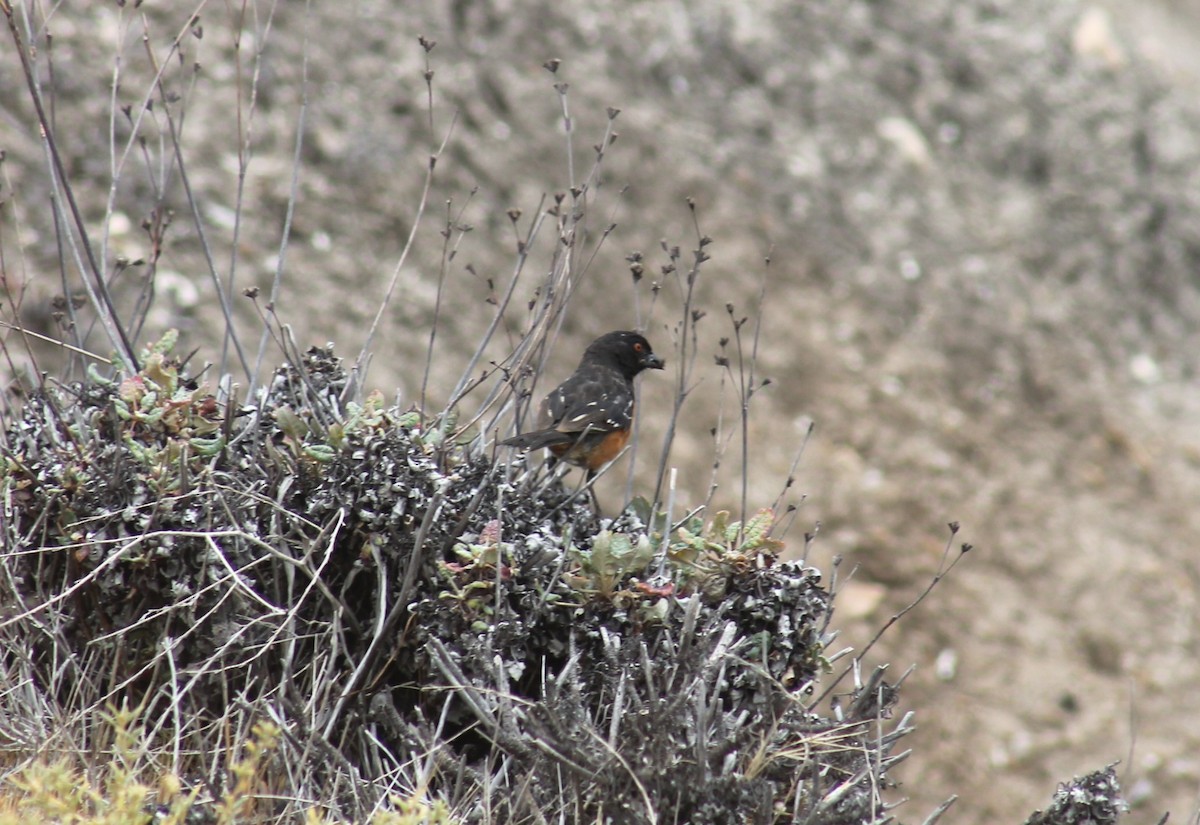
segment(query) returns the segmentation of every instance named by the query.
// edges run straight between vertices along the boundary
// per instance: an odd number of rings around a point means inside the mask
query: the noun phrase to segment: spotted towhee
[[[547,395],[540,405],[536,429],[503,441],[501,445],[529,449],[547,448],[555,458],[585,468],[589,480],[606,464],[616,458],[628,441],[633,421],[635,402],[634,377],[644,369],[663,369],[664,360],[654,354],[648,341],[639,333],[628,331],[614,331],[599,337],[588,346],[578,367],[572,375]]]

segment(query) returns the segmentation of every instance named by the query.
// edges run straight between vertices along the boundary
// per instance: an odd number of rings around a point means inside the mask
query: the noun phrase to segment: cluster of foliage
[[[862,702],[863,716],[821,717],[805,698],[830,666],[825,657],[830,601],[814,569],[780,559],[769,510],[738,523],[725,512],[672,524],[644,500],[606,521],[557,480],[520,472],[520,462],[494,463],[444,421],[385,407],[379,397],[343,404],[346,376],[330,350],[310,350],[303,363],[281,369],[253,407],[222,406],[172,358],[170,338],[142,353],[142,370],[129,377],[42,391],[9,430],[0,487],[13,508],[5,529],[4,597],[17,611],[4,625],[6,674],[23,692],[9,695],[6,719],[27,721],[32,708],[98,715],[113,706],[137,707],[146,753],[168,753],[191,810],[221,811],[225,800],[271,791],[278,817],[307,810],[305,799],[331,799],[330,817],[363,821],[399,799],[429,798],[460,817],[484,803],[507,821],[568,808],[635,822],[662,811],[691,822],[770,821],[856,822],[878,810],[893,743],[908,727],[881,738],[876,726],[892,702]],[[68,750],[70,733],[42,725],[6,730],[32,754]],[[224,754],[250,752],[254,781]]]

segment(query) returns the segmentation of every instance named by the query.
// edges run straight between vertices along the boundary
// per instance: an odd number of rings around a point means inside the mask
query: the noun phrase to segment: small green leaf
[[[217,454],[225,446],[225,441],[224,436],[220,435],[212,437],[193,437],[188,442],[198,455],[207,456],[211,456]]]
[[[155,385],[172,393],[178,385],[178,368],[170,364],[162,352],[155,351],[143,362],[142,374]]]
[[[747,523],[743,533],[744,538],[740,549],[751,550],[758,548],[765,542],[774,520],[774,512],[767,507],[758,511]]]
[[[650,526],[654,518],[653,504],[643,496],[636,496],[627,505],[626,510],[630,512],[639,519],[643,525]]]
[[[179,333],[177,329],[168,329],[158,341],[151,345],[151,352],[158,354],[164,354],[173,350],[177,343],[179,337]]]
[[[289,407],[284,406],[276,409],[274,413],[276,424],[284,434],[298,442],[302,441],[309,434],[309,426]]]
[[[114,379],[102,375],[97,364],[93,363],[89,363],[87,367],[87,376],[90,382],[100,386],[110,387],[118,382]]]
[[[635,572],[643,569],[653,561],[656,553],[654,544],[646,534],[640,534],[634,547],[627,566],[628,572]]]
[[[632,553],[633,549],[633,545],[628,536],[622,533],[610,533],[609,543],[610,553],[612,557],[621,569],[624,569],[624,564]]]
[[[730,514],[728,510],[721,510],[716,513],[708,531],[708,537],[713,541],[720,543],[727,543],[733,541],[736,536],[738,524],[736,522],[731,525],[729,521]]]
[[[304,445],[303,451],[304,455],[320,463],[328,463],[334,460],[336,456],[336,450],[331,446],[322,444]]]
[[[343,425],[335,423],[329,427],[328,434],[328,438],[331,445],[339,448],[344,444],[345,438],[345,431]]]
[[[411,411],[401,415],[396,422],[399,427],[406,429],[412,429],[418,427],[421,423],[421,415],[415,411]]]
[[[595,575],[607,577],[613,576],[618,570],[618,564],[614,557],[613,546],[613,532],[606,530],[602,530],[593,539],[592,548],[587,558],[587,568]]]
[[[139,419],[147,423],[154,424],[158,424],[163,418],[166,412],[166,408],[161,407],[149,410],[138,415]]]

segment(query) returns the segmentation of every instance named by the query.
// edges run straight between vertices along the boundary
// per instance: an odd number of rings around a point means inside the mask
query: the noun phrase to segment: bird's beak
[[[663,369],[665,365],[664,359],[653,353],[648,353],[640,360],[640,366],[644,369]]]

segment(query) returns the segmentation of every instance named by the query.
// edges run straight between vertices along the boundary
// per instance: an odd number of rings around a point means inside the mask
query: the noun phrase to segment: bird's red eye
[[[642,352],[644,347],[641,343],[633,343],[633,350],[638,353]]]

